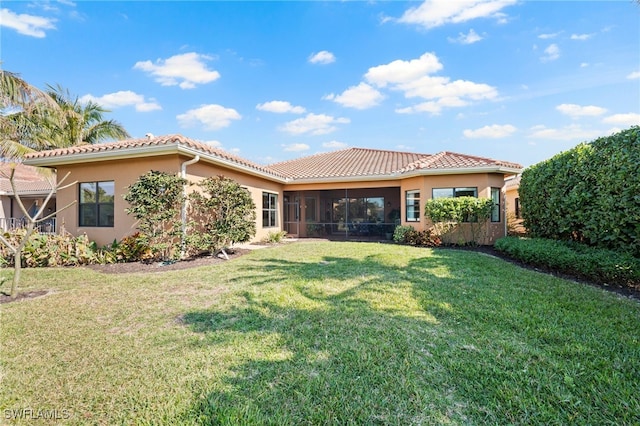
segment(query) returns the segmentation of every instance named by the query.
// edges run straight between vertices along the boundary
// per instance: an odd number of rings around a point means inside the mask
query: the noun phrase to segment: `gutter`
[[[186,253],[186,238],[187,216],[187,203],[186,199],[187,195],[187,185],[186,182],[183,186],[183,199],[181,209],[181,258],[184,258]],[[196,155],[195,157],[182,163],[181,166],[181,177],[186,180],[186,169],[188,165],[194,164],[200,160],[200,156]]]

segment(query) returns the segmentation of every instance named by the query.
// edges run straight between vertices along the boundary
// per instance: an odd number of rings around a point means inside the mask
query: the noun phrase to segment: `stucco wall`
[[[432,198],[432,190],[438,188],[449,188],[472,187],[477,188],[477,193],[478,197],[487,198],[491,197],[491,188],[503,188],[504,184],[504,176],[501,174],[489,173],[491,174],[466,174],[456,175],[452,174],[432,176],[422,176],[406,179],[402,181],[401,192],[402,207],[401,211],[402,217],[401,216],[402,225],[408,225],[413,227],[418,230],[423,230],[429,228],[432,224],[427,221],[424,216],[424,206],[426,201]],[[406,222],[406,203],[405,192],[412,190],[420,190],[420,201],[421,209],[420,220],[416,222]],[[489,222],[487,241],[483,242],[487,244],[493,244],[495,240],[505,235],[504,192],[501,195],[501,205],[500,222]]]
[[[78,182],[68,188],[59,190],[57,194],[57,204],[60,208],[78,199],[80,182],[114,181],[115,190],[114,211],[114,227],[78,227],[78,213],[80,207],[76,204],[58,214],[58,225],[74,235],[87,234],[90,239],[100,245],[105,245],[136,232],[137,226],[135,219],[131,216],[126,214],[125,210],[128,206],[123,197],[127,191],[127,187],[134,183],[140,176],[152,170],[174,173],[180,172],[182,163],[191,158],[175,154],[171,155],[112,161],[97,162],[87,164],[62,166],[58,167],[58,179],[62,178],[67,172],[71,173],[67,182]],[[268,190],[279,194],[280,212],[282,211],[282,185],[248,175],[242,174],[203,161],[187,166],[187,179],[197,181],[209,176],[224,175],[237,181],[249,190],[257,207],[257,233],[254,240],[259,240],[275,228],[263,229],[261,220],[262,190]]]

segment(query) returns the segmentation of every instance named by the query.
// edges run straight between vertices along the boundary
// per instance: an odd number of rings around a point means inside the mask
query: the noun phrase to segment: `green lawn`
[[[0,361],[1,365],[0,405],[2,422],[15,422],[9,417],[24,416],[18,423],[35,424],[31,417],[57,415],[61,424],[399,424],[640,424],[640,304],[594,288],[532,272],[482,254],[442,249],[431,250],[389,244],[300,242],[258,251],[223,264],[189,270],[142,275],[107,275],[80,268],[24,270],[22,290],[50,289],[53,293],[41,298],[1,305]]]

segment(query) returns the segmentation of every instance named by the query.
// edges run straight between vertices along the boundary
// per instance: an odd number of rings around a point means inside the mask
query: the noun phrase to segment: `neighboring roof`
[[[521,179],[521,175],[519,175],[514,178],[509,179],[505,180],[505,190],[519,189]]]
[[[523,168],[519,164],[481,157],[449,152],[442,152],[434,155],[402,152],[355,148],[310,156],[270,165],[269,168],[281,174],[294,181],[329,180],[356,178],[391,178],[395,179],[414,175],[492,172],[517,173]]]
[[[191,155],[199,155],[207,160],[250,173],[268,176],[272,178],[284,179],[280,175],[265,167],[229,153],[202,142],[198,142],[180,135],[153,136],[108,143],[90,144],[31,153],[24,157],[25,163],[33,165],[51,166],[80,163],[88,161],[117,159],[141,157],[174,153],[181,153]]]
[[[314,182],[397,179],[417,175],[475,173],[494,173],[517,174],[523,167],[518,164],[481,157],[448,152],[442,152],[434,155],[394,151],[357,148],[352,148],[309,156],[265,166],[260,165],[206,144],[192,140],[181,135],[169,135],[126,140],[118,142],[79,146],[32,153],[25,156],[25,164],[44,166],[55,166],[87,162],[152,156],[179,153],[192,156],[199,155],[204,160],[283,183],[305,183]]]
[[[44,174],[48,173],[51,174],[51,171],[40,171],[35,167],[25,165],[18,163],[12,163],[0,162],[0,195],[13,195],[14,193],[9,180],[10,178],[12,169],[15,169],[14,178],[14,182],[19,195],[35,195],[48,194],[51,189],[51,185]]]

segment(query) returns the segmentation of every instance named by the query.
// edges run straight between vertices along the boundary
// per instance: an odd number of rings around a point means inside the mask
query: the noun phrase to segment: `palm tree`
[[[129,138],[129,134],[120,123],[114,120],[105,120],[102,114],[111,112],[93,101],[82,103],[77,97],[73,97],[69,91],[59,85],[55,87],[49,86],[46,92],[57,104],[61,112],[60,117],[45,117],[46,127],[51,144],[57,147],[66,147],[87,144],[94,144],[109,140]],[[48,122],[48,118],[54,119]]]
[[[29,152],[87,144],[93,144],[112,139],[121,139],[131,137],[121,124],[113,120],[104,120],[103,115],[109,111],[94,102],[83,103],[60,86],[49,86],[45,92],[30,85],[16,74],[0,69],[0,156],[6,158],[19,158]]]
[[[15,73],[0,69],[0,156],[7,158],[21,157],[28,152],[45,148],[41,139],[35,137],[38,133],[37,117],[42,116],[47,110],[51,114],[56,114],[59,108],[56,102],[46,93],[29,84]]]

